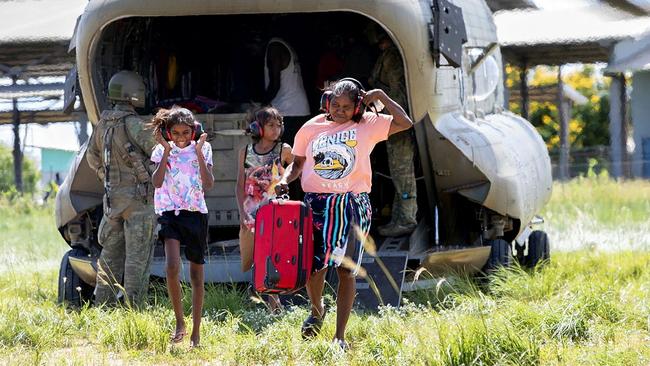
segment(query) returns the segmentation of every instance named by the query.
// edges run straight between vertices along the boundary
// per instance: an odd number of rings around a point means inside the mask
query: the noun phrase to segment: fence
[[[604,170],[611,176],[613,176],[610,150],[610,146],[596,146],[587,148],[571,150],[569,158],[569,178],[588,175],[590,171],[596,174],[601,174]],[[650,154],[643,154],[640,159],[635,159],[631,156],[627,156],[627,159],[621,163],[622,170],[624,178],[639,178],[650,179]],[[550,153],[553,179],[557,179],[560,175],[559,162],[559,152]],[[650,149],[643,151],[646,153],[650,153]]]

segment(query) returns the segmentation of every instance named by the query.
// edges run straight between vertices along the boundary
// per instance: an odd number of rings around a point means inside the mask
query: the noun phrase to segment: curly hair
[[[168,131],[175,125],[180,124],[187,125],[193,129],[196,121],[192,112],[185,108],[174,105],[168,109],[162,108],[155,114],[150,123],[150,125],[153,129],[153,134],[155,135],[164,129]]]

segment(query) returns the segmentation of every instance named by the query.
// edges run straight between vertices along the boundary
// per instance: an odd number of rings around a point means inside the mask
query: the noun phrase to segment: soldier
[[[417,209],[416,188],[414,169],[414,145],[412,130],[410,129],[390,136],[387,141],[387,151],[390,172],[395,189],[392,208],[392,215],[389,224],[378,227],[378,232],[384,236],[399,236],[411,233],[415,228],[417,223],[416,218]],[[405,88],[404,69],[399,51],[386,32],[378,35],[378,43],[381,53],[375,64],[369,82],[372,87],[382,89],[392,99],[408,112],[408,106]]]
[[[124,301],[128,304],[141,304],[146,297],[151,259],[153,254],[154,234],[156,219],[153,208],[153,188],[151,184],[151,176],[153,168],[149,160],[152,150],[156,143],[152,133],[143,120],[136,115],[135,107],[143,107],[145,98],[145,86],[141,77],[133,71],[120,71],[111,78],[108,85],[108,99],[114,103],[113,109],[103,111],[99,122],[95,127],[88,146],[87,161],[104,185],[104,214],[98,230],[98,240],[103,248],[99,258],[95,299],[95,304],[114,304],[118,299],[120,291],[124,293]]]

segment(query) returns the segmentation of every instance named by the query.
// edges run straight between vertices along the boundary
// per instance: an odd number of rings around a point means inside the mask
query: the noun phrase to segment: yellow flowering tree
[[[609,103],[608,94],[609,82],[608,78],[598,78],[594,67],[590,65],[586,65],[563,74],[563,81],[586,97],[589,101],[583,105],[574,105],[571,112],[571,118],[569,124],[569,139],[572,149],[576,149],[609,144],[608,116],[609,110]],[[556,152],[559,147],[559,133],[560,126],[556,102],[547,102],[529,101],[529,119],[541,134],[551,152]],[[553,85],[557,84],[557,67],[539,66],[532,70],[532,76],[529,82],[530,87]],[[508,88],[519,88],[520,76],[520,69],[511,65],[506,65],[507,81]],[[510,102],[510,109],[518,114],[522,111],[519,103]]]

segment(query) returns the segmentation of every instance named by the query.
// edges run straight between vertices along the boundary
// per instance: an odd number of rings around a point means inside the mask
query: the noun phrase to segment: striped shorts
[[[368,235],[370,228],[372,213],[369,197],[367,193],[354,194],[349,192],[340,194],[336,193],[306,193],[304,201],[311,206],[313,213],[314,239],[314,257],[313,270],[318,271],[329,266],[339,267],[342,263],[355,274],[358,270],[364,251],[362,244],[353,228],[358,225],[364,237]]]

